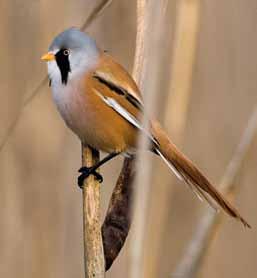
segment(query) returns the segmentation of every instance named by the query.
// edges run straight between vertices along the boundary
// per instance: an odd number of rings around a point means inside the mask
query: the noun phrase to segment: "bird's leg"
[[[77,171],[81,173],[78,178],[78,184],[80,188],[83,188],[83,183],[86,178],[90,176],[89,175],[93,174],[97,180],[101,183],[103,180],[103,179],[102,175],[95,171],[98,169],[98,168],[113,158],[120,154],[121,153],[111,153],[108,155],[93,166],[91,167],[82,167]]]

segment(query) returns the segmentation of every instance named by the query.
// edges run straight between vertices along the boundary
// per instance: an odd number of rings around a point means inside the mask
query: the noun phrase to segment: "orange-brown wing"
[[[118,115],[124,119],[131,125],[135,128],[144,132],[152,141],[156,143],[154,139],[151,134],[144,129],[141,124],[141,120],[143,111],[143,104],[140,92],[135,82],[128,72],[120,65],[110,56],[104,53],[102,55],[98,66],[92,71],[90,79],[94,89],[94,93],[100,97],[105,104],[114,110]]]
[[[139,90],[135,82],[129,73],[119,64],[110,56],[104,53],[101,57],[99,65],[93,73],[93,78],[97,79],[102,85],[108,87],[109,91],[113,93],[112,97],[113,97],[123,105],[125,105],[124,108],[131,105],[138,110],[143,111],[143,104],[141,95]]]

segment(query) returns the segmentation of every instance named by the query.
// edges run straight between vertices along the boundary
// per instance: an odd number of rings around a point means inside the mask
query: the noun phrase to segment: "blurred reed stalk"
[[[0,153],[15,129],[19,121],[21,115],[26,106],[33,100],[35,96],[37,96],[39,92],[41,92],[44,87],[48,84],[48,76],[46,75],[38,84],[25,98],[20,108],[17,112],[16,116],[9,126],[5,134],[1,139],[0,146]],[[80,29],[83,31],[91,25],[97,17],[101,15],[105,9],[106,8],[112,3],[112,0],[101,0],[94,8],[85,21],[82,25]]]
[[[203,215],[196,226],[196,230],[184,253],[184,254],[174,273],[174,277],[189,278],[198,277],[200,271],[207,256],[211,246],[220,227],[224,216],[222,213],[217,214],[213,211],[207,210]],[[232,158],[225,171],[220,183],[220,191],[229,197],[229,199],[234,199],[237,183],[235,182],[241,167],[246,158],[257,132],[257,104],[254,110],[250,117],[243,134]]]
[[[83,187],[83,228],[84,250],[85,278],[103,278],[105,273],[105,263],[104,254],[101,231],[100,216],[100,185],[93,175],[91,175],[86,179],[84,180]],[[88,147],[82,145],[82,166],[90,167],[96,164],[99,160],[99,152]]]
[[[165,129],[175,143],[179,145],[183,144],[183,138],[188,112],[188,107],[190,102],[193,72],[197,46],[198,38],[200,15],[200,0],[181,0],[177,2],[176,11],[175,31],[174,44],[174,48],[170,65],[170,69],[171,77],[169,82],[167,104],[165,108],[164,121]],[[167,171],[166,167],[158,167],[158,184],[159,182],[158,198],[154,205],[159,209],[155,214],[155,222],[158,227],[158,232],[154,238],[155,242],[152,243],[154,252],[151,257],[151,264],[147,277],[152,278],[157,277],[161,270],[159,268],[163,255],[162,245],[165,244],[166,237],[170,237],[170,233],[166,231],[166,226],[170,221],[170,213],[169,208],[171,207],[170,203],[173,186],[178,180]],[[171,32],[167,29],[166,34]]]
[[[156,103],[160,68],[162,59],[164,53],[159,49],[163,49],[163,42],[166,35],[163,20],[167,5],[167,0],[157,1],[150,0],[148,1],[138,1],[138,27],[137,48],[140,54],[136,53],[136,58],[134,70],[134,76],[140,89],[144,96],[144,116],[142,120],[144,128],[149,129],[149,116],[154,116],[156,108]],[[150,188],[153,181],[151,176],[152,170],[152,159],[149,159],[149,153],[145,152],[149,144],[149,140],[144,136],[140,136],[139,143],[139,150],[137,162],[137,173],[133,198],[133,212],[132,217],[133,221],[131,237],[130,254],[130,271],[129,276],[135,278],[140,277],[147,277],[147,273],[152,263],[150,258],[152,254],[145,254],[146,249],[149,244],[146,239],[148,238],[147,221],[147,215],[150,192]],[[141,59],[141,66],[137,67],[137,62]],[[137,73],[140,67],[140,79]]]
[[[144,209],[140,210],[140,205],[138,197],[142,195],[135,187],[133,193],[133,209],[132,214],[133,224],[132,235],[129,253],[129,277],[134,278],[141,277],[142,259],[142,240],[144,229],[145,217],[144,213]],[[141,92],[144,84],[144,80],[146,53],[146,45],[145,47],[146,39],[147,15],[147,0],[137,0],[137,29],[136,48],[134,64],[133,71],[133,76],[138,85]],[[144,188],[147,186],[143,183],[140,185]],[[145,204],[145,198],[142,199],[142,204]],[[138,171],[138,163],[136,168]],[[137,183],[134,184],[137,185]]]
[[[195,59],[197,44],[199,27],[200,11],[200,0],[180,0],[177,5],[176,14],[176,28],[175,32],[173,62],[171,65],[171,73],[170,92],[168,102],[168,107],[166,108],[165,125],[168,129],[168,132],[172,134],[174,140],[181,142],[183,136],[183,132],[185,128],[187,116],[188,106],[190,100],[193,70]]]

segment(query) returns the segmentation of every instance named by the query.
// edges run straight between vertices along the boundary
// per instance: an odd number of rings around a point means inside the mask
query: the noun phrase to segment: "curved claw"
[[[101,183],[103,182],[103,178],[101,174],[100,174],[94,170],[93,171],[92,167],[82,167],[77,171],[81,173],[81,175],[79,175],[78,180],[78,186],[81,188],[83,188],[83,184],[85,179],[89,177],[91,174],[94,175],[95,178]]]

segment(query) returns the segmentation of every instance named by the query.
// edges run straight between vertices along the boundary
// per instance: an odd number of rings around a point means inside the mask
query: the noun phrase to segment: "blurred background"
[[[207,175],[215,184],[219,183],[232,156],[257,102],[257,64],[256,60],[257,4],[256,0],[198,1],[168,0],[164,15],[165,35],[160,49],[162,61],[158,76],[159,87],[156,111],[157,117],[169,132],[174,141]],[[0,154],[0,227],[0,277],[50,277],[83,277],[82,213],[82,194],[76,184],[77,170],[81,164],[80,142],[66,127],[52,103],[50,88],[47,86],[26,106],[12,135]],[[45,53],[53,37],[64,29],[71,26],[81,26],[98,1],[87,0],[63,1],[27,1],[1,0],[0,5],[1,20],[0,29],[1,50],[0,85],[0,140],[4,138],[6,132],[21,110],[23,101],[46,75],[46,65],[40,61],[41,55]],[[182,182],[176,182],[164,165],[154,158],[154,172],[150,192],[145,233],[145,259],[146,277],[175,277],[174,272],[184,253],[203,211],[211,209],[204,203],[200,203]],[[247,230],[234,220],[225,217],[201,269],[197,277],[255,277],[257,273],[257,227],[256,178],[257,140],[254,140],[235,181],[239,185],[234,202],[254,229]],[[101,47],[107,50],[131,72],[133,64],[136,33],[136,1],[114,0],[112,4],[87,30],[98,42]],[[188,94],[183,130],[176,133],[176,108],[172,101],[183,85],[174,79],[173,75],[183,77],[189,60],[191,75],[186,81]],[[103,219],[114,186],[122,164],[122,158],[118,158],[102,168],[105,180],[102,186],[102,215]],[[128,277],[129,246],[130,236],[123,249],[106,277]],[[185,17],[185,35],[193,31],[195,37],[185,41],[185,53],[180,54],[177,41],[179,37],[178,18],[181,2],[191,5]],[[179,60],[181,71],[174,69]]]

